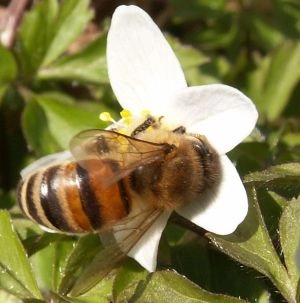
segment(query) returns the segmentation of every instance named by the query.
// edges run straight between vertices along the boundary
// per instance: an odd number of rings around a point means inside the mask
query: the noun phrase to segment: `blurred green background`
[[[278,236],[279,218],[288,201],[299,196],[300,126],[300,4],[298,0],[211,0],[87,1],[64,0],[23,1],[0,1],[0,28],[2,43],[0,47],[0,208],[8,211],[13,219],[15,227],[25,246],[27,253],[40,252],[32,261],[40,289],[51,289],[58,293],[59,282],[43,278],[43,253],[49,259],[55,252],[42,250],[51,242],[62,246],[62,256],[68,255],[77,239],[59,235],[47,238],[45,244],[32,248],[33,239],[41,239],[41,231],[22,217],[16,205],[15,192],[21,169],[38,157],[66,149],[71,138],[79,131],[90,128],[102,128],[107,125],[98,119],[99,112],[108,111],[117,119],[120,108],[112,92],[107,75],[105,58],[106,36],[113,10],[120,4],[136,4],[148,12],[166,35],[181,63],[189,85],[199,85],[211,83],[223,83],[236,87],[250,97],[257,106],[260,117],[257,127],[251,136],[229,154],[245,181],[256,186],[259,203],[272,241],[281,259],[283,259]],[[174,268],[208,291],[240,297],[251,302],[268,302],[271,295],[273,302],[281,302],[286,295],[278,293],[271,282],[262,277],[261,273],[249,268],[245,269],[212,247],[207,238],[194,240],[194,233],[186,234],[184,229],[170,224],[162,244],[161,264]],[[0,302],[19,302],[15,296],[34,302],[32,298],[39,298],[38,289],[32,297],[11,291],[0,274]],[[111,296],[111,279],[96,299],[91,298],[66,302],[109,302]],[[146,274],[129,262],[122,271],[137,272],[131,286]],[[115,302],[123,302],[125,286],[113,289]],[[11,25],[8,18],[19,18],[10,36],[10,41],[4,40]],[[227,302],[223,296],[221,301],[214,298],[198,302]],[[168,277],[158,276],[153,283],[155,288],[162,278],[166,281]],[[146,292],[139,302],[149,302]],[[263,175],[250,173],[264,170]],[[23,14],[17,10],[24,4]],[[152,302],[168,302],[159,298]],[[229,302],[244,302],[229,298]],[[288,164],[281,169],[275,165]],[[4,262],[0,255],[0,269]],[[65,302],[56,298],[53,302]],[[57,263],[63,258],[56,256]],[[14,243],[22,250],[16,239]],[[54,277],[58,268],[52,270]],[[50,249],[57,251],[53,244]],[[56,297],[46,292],[52,298]]]

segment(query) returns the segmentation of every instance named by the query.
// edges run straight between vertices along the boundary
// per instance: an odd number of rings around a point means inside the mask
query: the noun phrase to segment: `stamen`
[[[112,118],[110,113],[108,112],[102,112],[101,114],[100,112],[99,119],[105,122],[111,122],[116,123],[116,121]]]
[[[132,116],[131,112],[129,110],[125,109],[123,109],[120,113],[121,117],[124,118],[128,118]]]
[[[123,118],[123,122],[128,125],[131,124],[132,120],[132,115],[130,111],[126,109],[123,109],[120,113],[121,117]]]

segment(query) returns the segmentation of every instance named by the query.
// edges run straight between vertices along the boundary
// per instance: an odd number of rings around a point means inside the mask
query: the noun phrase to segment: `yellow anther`
[[[126,119],[127,118],[131,117],[132,115],[130,111],[126,109],[123,109],[120,113],[121,117]]]
[[[132,115],[130,111],[126,109],[123,109],[120,113],[120,114],[123,119],[123,123],[127,124],[127,125],[131,124],[132,120]]]
[[[115,122],[113,118],[112,118],[110,113],[108,112],[102,112],[101,114],[100,112],[99,119],[106,122]]]
[[[127,118],[123,120],[124,124],[127,124],[128,125],[132,123],[132,119],[131,118]]]

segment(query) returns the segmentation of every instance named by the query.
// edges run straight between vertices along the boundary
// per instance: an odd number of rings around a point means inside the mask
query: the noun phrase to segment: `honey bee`
[[[172,211],[192,201],[201,201],[201,197],[220,180],[220,164],[218,154],[208,142],[204,136],[188,134],[183,127],[179,127],[172,131],[168,131],[154,126],[158,123],[154,118],[148,117],[144,122],[136,127],[129,136],[110,130],[86,130],[75,136],[71,141],[70,148],[73,158],[56,164],[46,164],[28,174],[21,182],[18,189],[18,202],[24,214],[32,220],[49,229],[68,233],[105,232],[117,227],[120,231],[129,222],[136,222],[119,245],[121,253],[115,254],[117,261],[128,252],[153,223],[165,210]]]

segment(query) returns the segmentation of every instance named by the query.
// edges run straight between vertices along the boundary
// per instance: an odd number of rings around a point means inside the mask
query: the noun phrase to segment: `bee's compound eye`
[[[206,145],[204,144],[202,144],[204,143],[200,141],[194,144],[193,145],[194,150],[199,154],[204,155],[205,155],[209,153],[209,150],[208,150]]]

